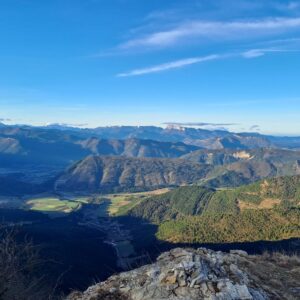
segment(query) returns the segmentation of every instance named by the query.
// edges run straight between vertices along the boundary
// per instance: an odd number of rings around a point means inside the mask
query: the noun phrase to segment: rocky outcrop
[[[156,263],[110,277],[107,281],[92,286],[83,293],[75,292],[68,296],[67,300],[105,300],[110,299],[133,300],[161,300],[165,299],[176,300],[212,299],[217,300],[228,300],[232,299],[241,300],[250,300],[277,299],[275,294],[270,296],[270,292],[265,290],[252,276],[245,267],[251,260],[245,251],[231,251],[231,253],[216,252],[202,248],[196,250],[176,248],[159,256]]]

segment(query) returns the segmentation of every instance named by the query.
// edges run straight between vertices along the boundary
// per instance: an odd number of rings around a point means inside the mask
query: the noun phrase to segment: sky
[[[73,126],[90,127],[118,125],[155,125],[162,126],[167,123],[176,123],[212,129],[223,128],[234,131],[253,131],[270,134],[289,135],[300,135],[300,1],[254,0],[72,0],[0,0],[0,122],[8,124],[24,124],[43,125],[53,123],[69,124]]]

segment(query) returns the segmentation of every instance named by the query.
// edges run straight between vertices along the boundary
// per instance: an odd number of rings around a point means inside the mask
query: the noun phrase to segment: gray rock
[[[244,257],[248,256],[248,253],[246,251],[240,250],[230,250],[230,253],[233,254],[238,255]]]
[[[104,282],[95,285],[89,288],[83,293],[73,293],[66,299],[71,300],[89,300],[96,299],[111,292],[111,297],[118,296],[110,299],[133,300],[199,300],[203,299],[222,300],[263,300],[268,299],[267,294],[261,289],[255,288],[249,285],[248,275],[239,268],[238,263],[246,255],[243,251],[228,254],[220,252],[215,252],[204,248],[200,248],[196,250],[176,248],[159,256],[156,263],[139,268],[132,271],[122,273],[111,277]]]

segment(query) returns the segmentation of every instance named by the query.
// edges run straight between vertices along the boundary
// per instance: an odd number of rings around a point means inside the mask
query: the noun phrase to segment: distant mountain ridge
[[[213,187],[224,187],[237,186],[250,183],[263,178],[290,175],[296,175],[300,174],[300,151],[279,149],[259,148],[260,149],[238,150],[229,149],[219,150],[196,150],[189,154],[182,156],[182,158],[196,162],[215,166],[214,167],[203,181],[206,186]]]
[[[134,157],[159,157],[163,158],[168,157],[179,157],[183,155],[199,149],[199,147],[191,145],[187,145],[181,142],[169,142],[132,138],[124,140],[110,139],[105,139],[76,132],[62,130],[52,129],[8,127],[4,127],[0,129],[0,162],[13,163],[39,163],[60,164],[64,167],[91,154],[98,155],[112,155]]]
[[[140,139],[146,139],[167,142],[181,142],[211,149],[221,149],[226,148],[243,149],[267,147],[292,148],[300,148],[300,137],[285,137],[265,135],[257,133],[248,132],[238,133],[231,132],[224,130],[210,130],[198,128],[184,127],[166,127],[166,128],[154,126],[117,126],[92,128],[77,128],[64,125],[55,124],[53,125],[37,127],[32,126],[20,125],[1,126],[0,136],[3,131],[18,129],[22,129],[33,132],[44,131],[50,131],[62,134],[66,133],[79,136],[82,138],[88,138],[95,137],[103,139],[119,139],[119,140],[135,138]]]
[[[211,131],[202,129],[186,128],[164,128],[152,126],[125,126],[105,127],[93,129],[83,129],[57,125],[48,127],[16,126],[9,126],[1,125],[0,130],[0,174],[5,175],[9,173],[23,174],[23,178],[18,177],[16,182],[41,183],[61,174],[65,168],[73,165],[91,155],[102,156],[107,156],[105,170],[111,177],[114,172],[112,168],[118,168],[122,174],[123,169],[127,169],[132,178],[125,184],[117,172],[112,180],[111,189],[142,189],[144,177],[152,166],[150,162],[139,161],[140,158],[168,158],[175,159],[170,163],[162,162],[160,170],[157,166],[156,175],[159,179],[157,184],[146,182],[143,188],[147,189],[159,186],[180,185],[190,183],[196,183],[210,187],[231,187],[250,183],[263,178],[269,177],[300,174],[300,151],[292,149],[284,149],[276,148],[277,144],[296,147],[298,138],[282,138],[265,136],[255,133],[242,133],[238,134],[220,130]],[[182,169],[191,165],[195,166],[195,172],[191,171],[193,175],[189,178]],[[170,181],[164,178],[170,172],[178,172],[176,180]],[[95,173],[90,173],[91,178],[82,172],[81,176],[88,182],[94,180]],[[140,177],[139,181],[132,175],[135,171]],[[138,158],[127,160],[129,168],[124,165],[126,158]],[[165,165],[168,172],[162,171]],[[88,193],[90,185],[86,185]],[[185,179],[181,181],[182,173]],[[105,190],[109,186],[105,183]],[[119,157],[114,160],[112,156]],[[168,168],[172,165],[171,171]]]
[[[111,155],[135,157],[169,157],[173,158],[188,154],[196,150],[203,148],[211,150],[248,150],[260,148],[277,148],[278,146],[282,148],[300,148],[300,138],[276,137],[265,136],[255,133],[233,133],[226,131],[217,130],[213,131],[201,129],[189,128],[175,129],[177,128],[164,128],[151,126],[147,126],[133,127],[135,126],[106,127],[91,129],[84,129],[62,126],[57,125],[53,127],[7,126],[2,125],[0,129],[0,161],[13,162],[19,163],[24,162],[60,164],[65,166],[90,154],[99,155]],[[1,158],[3,154],[5,158]]]

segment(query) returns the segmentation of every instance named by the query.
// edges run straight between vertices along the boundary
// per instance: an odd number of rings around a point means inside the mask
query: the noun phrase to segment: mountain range
[[[105,155],[119,155],[133,157],[178,157],[200,148],[199,147],[185,144],[180,141],[170,141],[166,138],[161,141],[157,140],[152,140],[145,138],[128,137],[124,138],[124,135],[118,135],[114,134],[110,135],[97,134],[97,131],[87,130],[69,130],[47,128],[31,127],[4,126],[0,128],[0,155],[15,155],[11,159],[18,157],[19,160],[23,160],[41,162],[50,161],[53,163],[66,163],[80,159],[90,154]]]
[[[10,173],[7,183],[15,176],[15,190],[18,190],[18,181],[22,191],[24,182],[30,184],[47,182],[47,190],[58,189],[91,192],[104,192],[108,190],[132,190],[151,189],[163,186],[175,186],[194,183],[208,187],[231,187],[250,183],[260,179],[269,177],[300,174],[300,152],[295,149],[299,138],[277,137],[264,136],[256,133],[242,133],[238,134],[220,130],[213,131],[200,129],[176,127],[163,128],[151,126],[133,127],[135,126],[106,127],[91,129],[81,129],[58,125],[43,127],[21,126],[8,126],[2,125],[0,129],[0,175],[4,178]],[[279,144],[293,149],[287,149],[277,148]]]
[[[123,126],[101,127],[91,129],[87,128],[83,129],[65,126],[55,125],[39,127],[20,125],[14,125],[6,126],[4,125],[0,127],[0,137],[20,138],[24,137],[36,139],[37,138],[51,140],[57,140],[69,142],[91,138],[122,140],[136,138],[134,139],[152,140],[164,142],[181,142],[188,144],[210,149],[246,149],[266,147],[295,148],[300,148],[300,137],[284,137],[264,135],[257,133],[246,132],[244,133],[236,133],[223,130],[209,130],[198,128],[180,127],[169,126],[164,128],[152,126]]]
[[[300,151],[273,149],[256,149],[247,151],[217,150],[198,150],[178,158],[146,158],[111,156],[90,156],[74,164],[58,176],[55,181],[55,190],[64,191],[97,192],[146,190],[162,187],[186,185],[194,183],[200,185],[213,188],[222,187],[238,186],[256,181],[263,178],[273,177],[287,175],[295,175],[300,174],[300,169],[299,165],[300,157]]]

